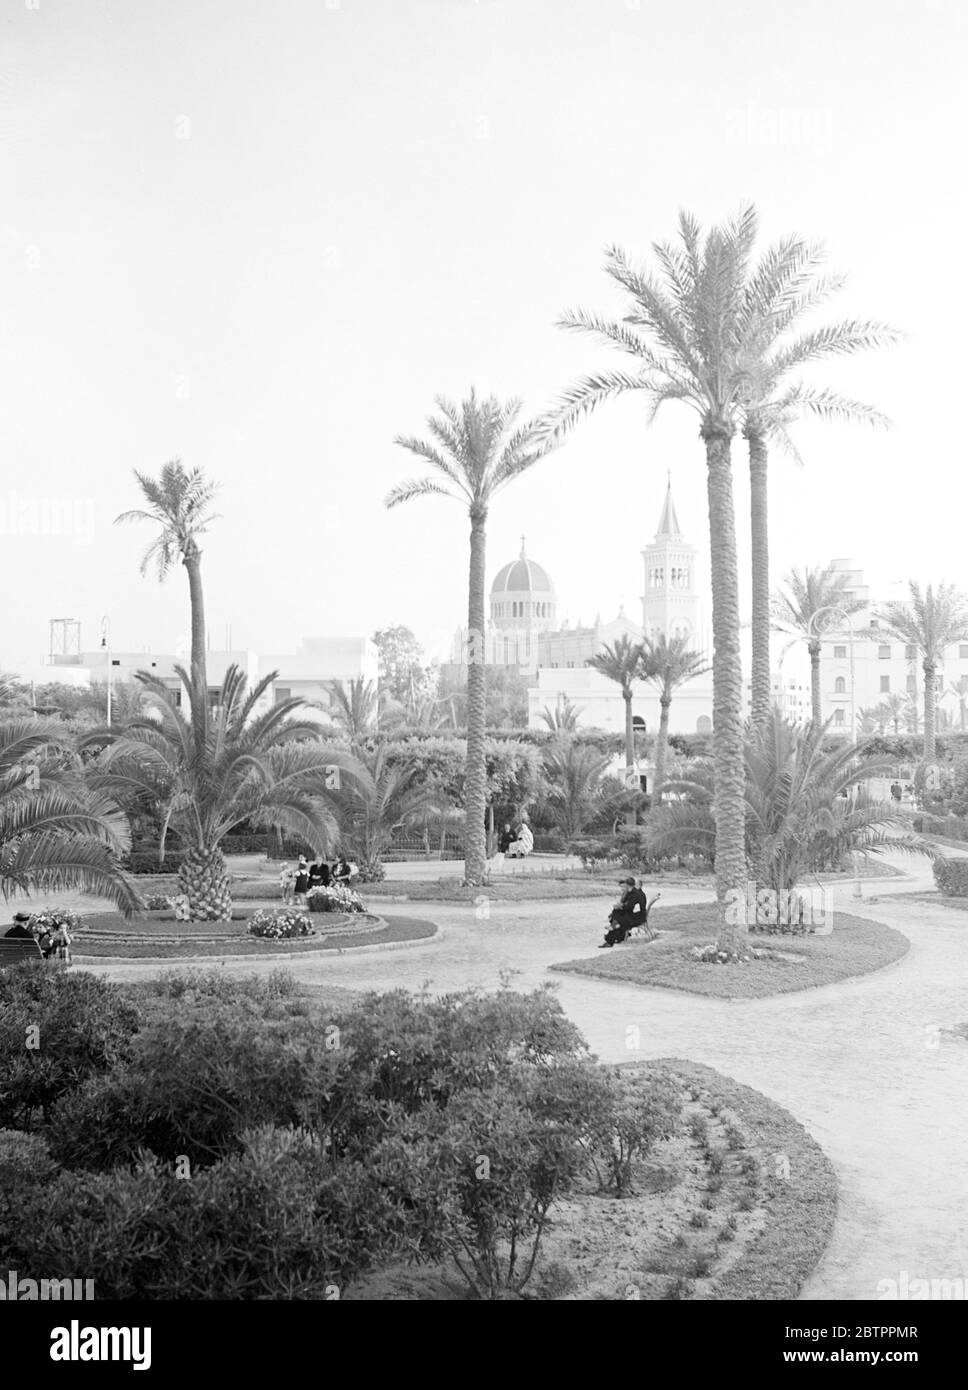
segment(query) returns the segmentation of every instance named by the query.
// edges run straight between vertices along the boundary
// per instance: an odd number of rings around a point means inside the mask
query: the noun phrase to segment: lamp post
[[[808,633],[819,637],[819,632],[813,629],[818,618],[824,613],[836,613],[844,619],[848,628],[849,651],[851,731],[851,742],[855,748],[857,743],[854,643],[854,631],[851,616],[845,609],[837,605],[825,605],[814,612],[808,624]],[[862,884],[860,879],[857,852],[853,850],[852,855],[854,870],[853,899],[863,900]],[[854,797],[856,800],[856,782]]]
[[[106,679],[106,705],[107,723],[110,727],[112,720],[112,668],[109,635],[109,619],[105,615],[102,619],[102,632],[101,647],[105,650],[107,675]]]

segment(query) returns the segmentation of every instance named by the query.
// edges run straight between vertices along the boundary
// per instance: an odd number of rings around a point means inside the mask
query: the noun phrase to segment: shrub
[[[39,936],[45,929],[53,933],[62,925],[72,933],[79,927],[81,919],[78,913],[69,909],[54,907],[31,915],[28,924],[29,930]]]
[[[682,1095],[681,1085],[666,1073],[657,1072],[647,1076],[631,1076],[617,1070],[611,1081],[611,1094],[605,1122],[598,1135],[596,1147],[604,1165],[606,1177],[605,1186],[621,1197],[633,1192],[632,1175],[634,1161],[645,1156],[658,1140],[667,1138],[677,1132],[681,1123]]]
[[[142,906],[144,910],[151,911],[163,910],[171,907],[172,903],[172,896],[155,893],[153,894],[148,894],[142,897]]]
[[[305,911],[292,909],[271,910],[258,910],[248,921],[247,932],[261,938],[270,939],[288,939],[313,935],[314,931]]]
[[[359,1163],[329,1169],[311,1138],[295,1130],[268,1127],[243,1135],[240,1152],[183,1182],[153,1156],[145,1156],[134,1170],[64,1174],[7,1214],[6,1254],[21,1272],[43,1270],[46,1277],[73,1277],[78,1269],[93,1279],[98,1299],[324,1299],[376,1262],[404,1250],[412,1217],[393,1203],[379,1155],[370,1169]]]
[[[85,973],[71,974],[29,961],[0,973],[0,1126],[29,1128],[35,1111],[41,1110],[46,1118],[57,1099],[80,1086],[89,1077],[106,1070],[128,1053],[130,1042],[140,1020],[138,1009],[125,998],[120,988]]]
[[[307,896],[307,905],[311,912],[363,913],[367,911],[365,905],[359,894],[340,884],[327,887],[318,886],[310,890]]]
[[[10,1193],[24,1184],[41,1184],[50,1180],[56,1172],[56,1165],[51,1157],[47,1143],[41,1135],[15,1130],[0,1129],[0,1193]]]
[[[933,875],[938,888],[945,896],[960,897],[968,897],[968,859],[939,857],[933,861]]]

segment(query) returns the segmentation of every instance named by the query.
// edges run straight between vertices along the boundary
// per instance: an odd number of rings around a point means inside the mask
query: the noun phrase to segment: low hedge
[[[968,859],[942,857],[934,860],[933,871],[935,882],[939,890],[946,896],[963,898],[968,897]]]

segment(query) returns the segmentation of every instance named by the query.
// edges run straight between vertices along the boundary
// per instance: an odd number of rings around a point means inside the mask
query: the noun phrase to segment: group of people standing
[[[307,894],[315,887],[345,886],[349,887],[358,874],[358,867],[341,854],[332,863],[321,857],[312,863],[300,854],[296,867],[283,870],[281,882],[285,902],[305,901]]]

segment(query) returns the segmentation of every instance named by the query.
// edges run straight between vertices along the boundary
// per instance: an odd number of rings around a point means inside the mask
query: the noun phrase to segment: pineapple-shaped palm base
[[[219,849],[204,849],[194,848],[187,851],[179,871],[179,890],[188,897],[191,921],[223,921],[231,919],[232,901],[224,858]]]

